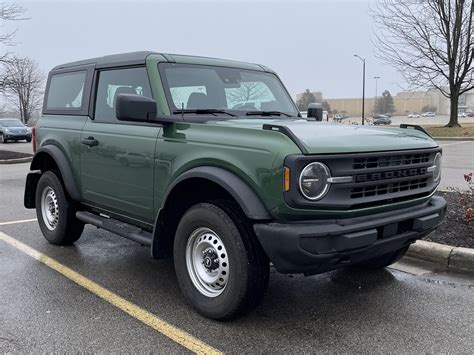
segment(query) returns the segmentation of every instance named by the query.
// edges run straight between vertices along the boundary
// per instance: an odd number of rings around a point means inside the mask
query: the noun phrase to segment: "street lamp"
[[[362,97],[362,125],[364,125],[365,119],[365,71],[366,59],[359,56],[360,55],[354,54],[354,57],[356,57],[362,61],[363,63],[363,78]]]
[[[375,84],[375,95],[374,106],[373,110],[374,112],[374,116],[376,113],[377,97],[377,89],[378,79],[380,79],[380,77],[378,76],[374,76]]]

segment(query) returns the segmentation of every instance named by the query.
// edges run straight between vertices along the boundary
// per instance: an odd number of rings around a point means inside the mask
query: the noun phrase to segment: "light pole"
[[[373,110],[374,112],[374,116],[376,113],[377,97],[377,89],[378,79],[380,79],[380,77],[378,76],[374,76],[375,82],[375,95],[374,106]]]
[[[354,54],[354,56],[360,59],[363,63],[363,78],[362,97],[362,125],[364,125],[365,121],[365,73],[366,59],[359,56],[360,55]]]

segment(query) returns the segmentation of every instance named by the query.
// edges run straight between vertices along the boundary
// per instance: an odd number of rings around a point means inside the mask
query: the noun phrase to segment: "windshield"
[[[0,126],[7,127],[22,127],[24,126],[22,122],[18,120],[13,119],[11,120],[0,120]]]
[[[243,117],[247,112],[264,111],[280,112],[292,116],[297,116],[298,112],[292,100],[276,75],[264,72],[233,68],[212,66],[180,64],[161,63],[159,67],[171,112],[183,109],[189,110],[198,109],[213,109],[229,111]]]

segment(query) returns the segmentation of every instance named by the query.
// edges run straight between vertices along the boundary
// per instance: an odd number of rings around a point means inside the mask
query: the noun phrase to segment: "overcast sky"
[[[380,76],[379,91],[389,89],[393,94],[400,90],[401,78],[395,71],[375,58],[371,40],[373,23],[368,11],[371,0],[255,1],[234,1],[230,0],[206,1],[112,1],[108,0],[58,1],[23,0],[18,2],[26,8],[30,20],[15,23],[17,45],[11,49],[20,55],[34,58],[45,72],[60,63],[115,53],[139,50],[153,50],[169,53],[191,54],[254,62],[266,65],[277,71],[293,96],[307,88],[313,91],[322,91],[325,98],[348,97],[357,97],[361,96],[362,63],[352,55],[356,53],[367,58],[367,96],[373,96],[375,92],[374,76]]]

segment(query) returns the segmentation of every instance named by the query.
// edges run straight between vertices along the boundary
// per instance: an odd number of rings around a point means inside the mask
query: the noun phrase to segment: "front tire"
[[[2,133],[1,135],[0,133],[0,143],[6,144],[7,142],[7,141]]]
[[[185,297],[199,313],[207,317],[220,320],[227,319],[250,311],[259,304],[267,287],[269,278],[269,262],[248,223],[235,205],[225,202],[223,203],[201,203],[192,207],[184,214],[177,228],[174,244],[174,260],[177,277],[180,287]]]
[[[39,225],[44,236],[50,243],[58,245],[66,245],[71,244],[79,239],[84,228],[84,224],[75,217],[76,210],[74,202],[67,195],[60,180],[56,174],[50,170],[42,174],[38,182],[36,193],[36,212]]]

